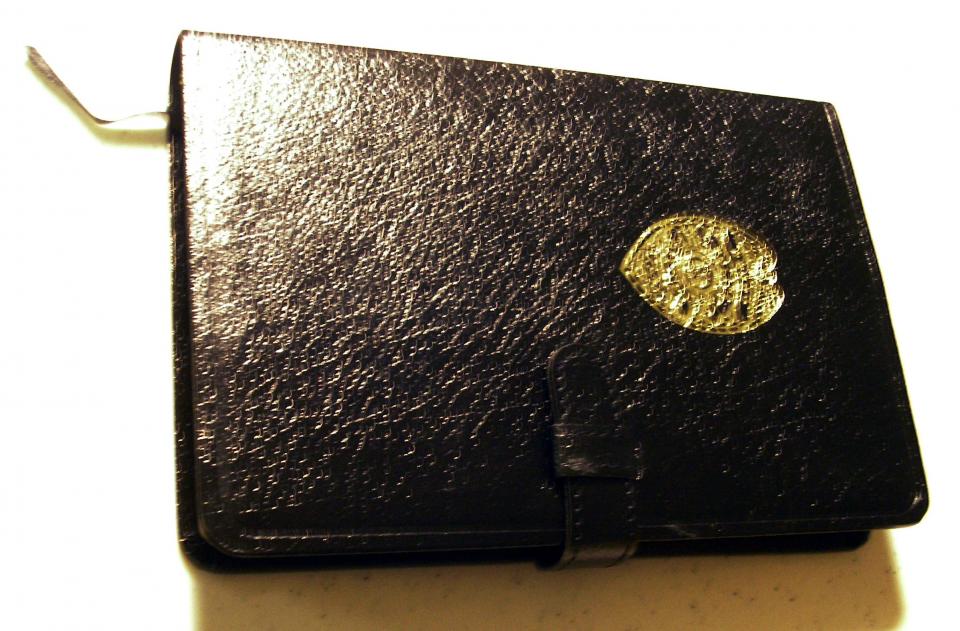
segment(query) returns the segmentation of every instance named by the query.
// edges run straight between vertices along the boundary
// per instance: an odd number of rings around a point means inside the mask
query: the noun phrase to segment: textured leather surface
[[[439,57],[250,38],[185,33],[176,52],[172,89],[178,381],[178,452],[181,528],[188,546],[208,545],[237,556],[560,546],[564,538],[564,498],[553,469],[546,363],[552,351],[586,337],[604,365],[611,409],[640,433],[644,470],[633,517],[634,536],[646,540],[873,528],[916,521],[927,506],[921,464],[877,266],[834,111],[826,104],[614,77]],[[785,302],[772,321],[745,335],[711,336],[679,327],[650,309],[616,270],[624,253],[647,225],[670,214],[693,212],[729,218],[764,238],[777,251]]]

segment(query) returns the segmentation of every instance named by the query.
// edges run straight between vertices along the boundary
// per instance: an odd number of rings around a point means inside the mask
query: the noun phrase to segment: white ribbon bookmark
[[[111,129],[126,128],[139,131],[146,130],[158,130],[165,129],[169,123],[169,114],[164,111],[147,112],[114,119],[107,119],[96,116],[82,103],[53,70],[35,47],[27,46],[28,60],[33,69],[41,75],[51,86],[60,91],[90,119],[98,125],[107,126]]]

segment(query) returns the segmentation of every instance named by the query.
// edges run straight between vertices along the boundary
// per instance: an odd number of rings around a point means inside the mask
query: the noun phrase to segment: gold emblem
[[[783,304],[784,293],[777,281],[775,252],[762,238],[730,221],[716,217],[696,215],[674,215],[656,222],[646,229],[628,251],[620,266],[620,271],[645,301],[669,321],[699,332],[714,334],[736,334],[751,331],[769,321]]]

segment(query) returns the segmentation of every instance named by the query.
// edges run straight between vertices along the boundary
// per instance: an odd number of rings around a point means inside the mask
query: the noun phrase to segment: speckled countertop
[[[447,566],[232,575],[193,571],[198,630],[345,628],[494,629],[499,628],[574,629],[883,629],[897,626],[903,610],[888,534],[873,537],[863,548],[853,552],[815,554],[657,558],[635,559],[615,568],[548,572],[525,563],[473,566]]]

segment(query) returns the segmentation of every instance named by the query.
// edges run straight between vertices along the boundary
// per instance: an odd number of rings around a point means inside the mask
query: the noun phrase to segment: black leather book
[[[351,47],[185,32],[176,48],[171,88],[174,207],[178,482],[181,536],[186,552],[202,561],[452,552],[552,554],[556,563],[617,561],[647,542],[858,532],[917,522],[927,507],[920,457],[879,272],[835,111],[830,104],[584,73]]]

